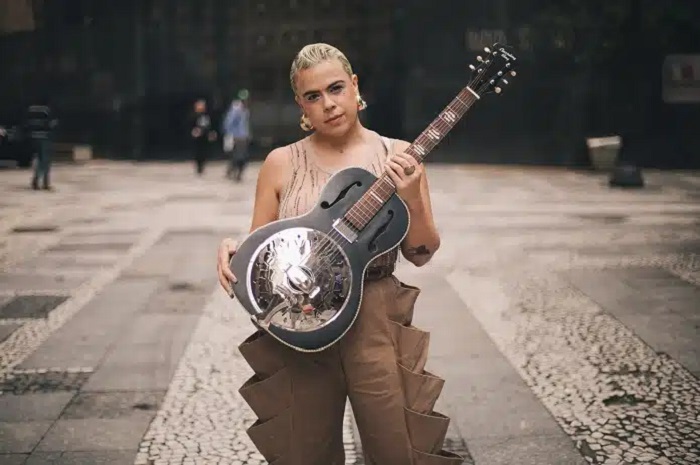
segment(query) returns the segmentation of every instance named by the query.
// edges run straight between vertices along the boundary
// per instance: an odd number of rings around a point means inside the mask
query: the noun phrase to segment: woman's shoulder
[[[303,156],[302,139],[286,145],[277,147],[270,151],[266,156],[262,166],[268,171],[272,171],[278,174],[283,175],[293,167],[298,164],[298,159]]]
[[[269,152],[265,159],[265,163],[269,163],[275,165],[280,164],[289,163],[290,159],[298,152],[299,152],[301,144],[303,140],[299,140],[289,144],[281,146],[275,148]]]
[[[409,142],[401,139],[389,137],[381,134],[377,132],[375,132],[382,140],[386,145],[389,151],[395,153],[404,151],[410,146]]]

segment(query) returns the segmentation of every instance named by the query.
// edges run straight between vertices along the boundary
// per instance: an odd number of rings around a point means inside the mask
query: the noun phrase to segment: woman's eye
[[[306,100],[310,102],[314,101],[318,99],[318,95],[316,94],[311,94],[306,97]]]
[[[344,87],[341,85],[335,85],[337,86],[332,86],[330,90],[331,90],[332,93],[337,93],[341,91]]]

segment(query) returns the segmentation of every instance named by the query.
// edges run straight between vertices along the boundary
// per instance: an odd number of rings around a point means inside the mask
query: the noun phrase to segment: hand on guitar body
[[[225,238],[221,243],[218,250],[217,271],[220,284],[229,296],[233,298],[233,291],[231,286],[231,282],[236,283],[238,278],[230,271],[229,262],[231,258],[236,252],[238,244],[234,239],[229,238]]]

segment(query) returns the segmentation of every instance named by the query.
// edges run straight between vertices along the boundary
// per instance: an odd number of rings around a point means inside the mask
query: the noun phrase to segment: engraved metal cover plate
[[[334,318],[345,306],[352,283],[352,275],[349,261],[343,250],[331,236],[313,229],[301,227],[287,229],[271,235],[254,253],[249,266],[247,285],[257,312],[254,316],[260,326],[266,327],[270,324],[292,331],[309,331],[321,328]]]

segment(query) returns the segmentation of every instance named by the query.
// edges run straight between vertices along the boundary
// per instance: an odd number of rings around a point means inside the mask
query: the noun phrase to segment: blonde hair
[[[296,89],[295,78],[297,73],[302,70],[310,68],[324,61],[336,59],[340,62],[344,70],[349,76],[353,75],[352,67],[346,56],[337,48],[325,43],[315,43],[304,46],[296,55],[292,63],[290,73],[290,81],[292,89],[296,95]]]

